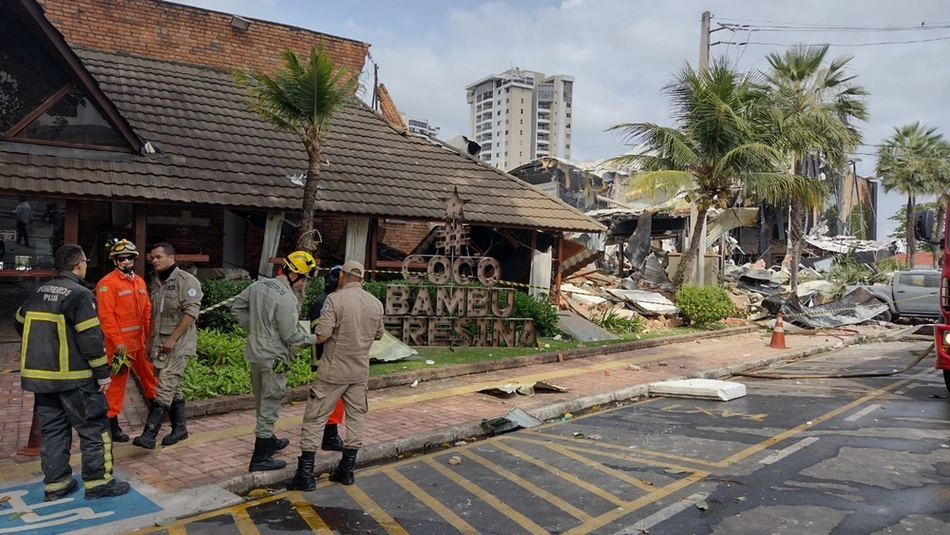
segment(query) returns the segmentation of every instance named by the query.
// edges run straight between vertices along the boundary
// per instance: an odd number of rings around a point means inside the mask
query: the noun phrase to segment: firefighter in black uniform
[[[110,381],[110,372],[105,353],[103,333],[99,324],[93,287],[84,280],[88,262],[80,245],[66,244],[57,249],[54,259],[58,276],[37,288],[17,311],[15,317],[15,329],[22,335],[21,382],[23,390],[34,392],[36,413],[41,426],[41,464],[44,475],[45,491],[44,501],[56,501],[77,490],[79,483],[72,478],[72,468],[69,463],[73,427],[78,432],[82,457],[82,477],[85,489],[85,500],[123,495],[129,491],[130,485],[114,478],[112,474],[112,445],[109,422],[106,415],[108,407],[104,393]]]

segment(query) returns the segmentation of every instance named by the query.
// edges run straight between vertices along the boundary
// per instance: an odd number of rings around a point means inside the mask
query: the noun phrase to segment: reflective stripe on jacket
[[[130,279],[128,276],[116,269],[101,279],[96,287],[96,295],[98,303],[98,314],[105,339],[107,355],[112,355],[117,345],[124,344],[129,352],[137,351],[145,347],[146,337],[149,330],[151,305],[145,283],[142,277],[134,276]]]
[[[59,392],[78,388],[94,379],[105,379],[110,376],[104,349],[104,339],[96,309],[95,297],[90,285],[71,272],[61,271],[57,277],[36,289],[26,300],[15,315],[15,329],[22,335],[20,364],[21,385],[24,390],[42,393]]]

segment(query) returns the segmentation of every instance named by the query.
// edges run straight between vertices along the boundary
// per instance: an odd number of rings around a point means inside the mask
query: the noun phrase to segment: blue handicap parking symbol
[[[41,481],[29,484],[0,489],[0,530],[0,534],[14,533],[19,534],[55,534],[109,523],[142,515],[154,513],[162,510],[159,506],[132,488],[126,495],[85,501],[81,481],[79,490],[59,500],[52,502],[44,502],[44,486]]]

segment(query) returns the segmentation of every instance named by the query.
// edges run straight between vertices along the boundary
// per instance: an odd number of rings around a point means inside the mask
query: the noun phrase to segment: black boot
[[[344,443],[338,432],[338,426],[335,424],[326,424],[324,430],[321,449],[327,451],[344,451]]]
[[[123,432],[119,425],[118,421],[117,416],[115,417],[109,418],[110,426],[110,431],[111,437],[113,442],[119,442],[121,443],[128,442],[130,439],[129,435]]]
[[[142,434],[133,440],[133,445],[149,449],[155,449],[156,437],[160,429],[164,413],[170,408],[162,404],[155,402],[152,407],[147,418],[145,428]]]
[[[278,438],[274,435],[272,435],[269,440],[271,441],[271,454],[284,449],[289,445],[290,441],[288,438]]]
[[[333,482],[340,483],[344,485],[353,485],[355,482],[354,472],[358,448],[344,448],[341,460],[336,468],[330,475],[328,479]]]
[[[272,458],[273,450],[272,437],[264,439],[257,437],[255,441],[255,445],[249,467],[249,472],[276,470],[286,467],[286,462],[282,460],[277,460]]]
[[[126,494],[130,489],[130,484],[113,478],[109,483],[90,489],[86,489],[84,499],[89,500],[118,496]]]
[[[180,441],[188,438],[188,434],[185,423],[185,402],[182,397],[173,401],[169,409],[169,418],[171,423],[172,429],[171,433],[164,437],[162,441],[162,446],[168,446],[176,444]]]
[[[314,457],[305,458],[302,454],[298,459],[298,463],[297,470],[292,481],[286,485],[288,490],[314,491],[316,486],[315,479],[313,472],[314,468]]]

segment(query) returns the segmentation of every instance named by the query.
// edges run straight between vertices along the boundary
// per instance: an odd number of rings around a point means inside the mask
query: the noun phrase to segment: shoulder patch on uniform
[[[193,288],[189,288],[186,292],[189,297],[195,297],[197,294],[197,290]]]
[[[108,291],[108,287],[104,285],[99,287],[99,292],[106,292]]]
[[[321,312],[327,311],[330,307],[328,302],[325,302],[322,308],[321,307]]]

